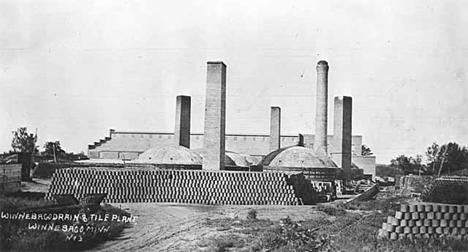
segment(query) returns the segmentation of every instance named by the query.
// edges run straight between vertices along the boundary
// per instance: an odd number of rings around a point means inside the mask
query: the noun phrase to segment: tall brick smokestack
[[[327,112],[328,90],[328,73],[329,67],[327,61],[319,61],[316,68],[317,72],[317,85],[316,108],[315,135],[314,144],[314,152],[318,155],[327,156]]]
[[[271,107],[270,134],[270,152],[271,152],[280,148],[281,138],[281,108],[279,107]]]
[[[225,165],[224,161],[225,157],[225,124],[226,102],[226,65],[222,62],[207,62],[207,73],[206,96],[205,109],[204,132],[204,144],[203,169],[210,170],[224,170]]]
[[[190,123],[191,117],[191,96],[184,96],[180,95],[182,96],[177,96],[176,101],[176,112],[175,129],[174,133],[175,143],[177,145],[183,146],[190,149],[190,133],[191,121]]]
[[[333,146],[330,152],[332,160],[340,167],[343,169],[344,175],[346,181],[350,181],[351,177],[352,156],[351,152],[352,146],[352,97],[342,96],[344,97],[334,97],[334,115]]]

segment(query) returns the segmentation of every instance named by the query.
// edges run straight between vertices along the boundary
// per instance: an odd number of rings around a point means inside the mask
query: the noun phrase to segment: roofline
[[[113,131],[112,134],[141,134],[162,135],[174,135],[174,133],[172,132],[164,132],[162,131],[156,132],[136,131]],[[258,134],[238,133],[227,133],[226,136],[240,136],[261,137],[270,137],[270,135],[268,134]],[[299,134],[282,134],[281,137],[298,137]],[[190,133],[190,135],[204,135],[204,133]],[[362,137],[362,135],[352,135],[352,137]],[[314,134],[302,134],[305,135],[316,135]],[[333,137],[333,135],[326,135],[329,137]]]

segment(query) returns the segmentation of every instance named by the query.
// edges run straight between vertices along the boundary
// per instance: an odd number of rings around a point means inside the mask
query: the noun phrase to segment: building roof
[[[174,164],[197,165],[202,165],[202,157],[195,152],[185,147],[181,146],[164,146],[166,147],[154,148],[150,149],[141,154],[134,162],[139,163],[167,164]]]
[[[289,147],[281,148],[274,151],[265,156],[259,163],[260,166],[281,167],[297,167],[320,168],[337,168],[337,166],[332,160],[325,156],[320,156],[316,155],[312,149],[299,146],[291,146]]]

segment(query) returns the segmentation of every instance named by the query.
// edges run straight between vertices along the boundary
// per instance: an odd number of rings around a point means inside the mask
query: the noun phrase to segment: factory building
[[[177,96],[176,111],[175,133],[169,132],[134,132],[110,130],[109,136],[88,146],[88,156],[92,159],[148,160],[152,156],[164,160],[165,153],[180,153],[191,162],[202,163],[204,170],[223,170],[228,156],[241,155],[247,158],[250,164],[268,168],[296,168],[300,167],[315,168],[341,168],[344,179],[349,180],[357,171],[374,176],[375,172],[375,156],[361,156],[362,136],[352,136],[352,97],[334,97],[334,120],[333,135],[327,135],[328,119],[327,111],[328,105],[328,73],[329,67],[327,61],[319,61],[317,65],[317,80],[316,113],[315,122],[316,130],[315,135],[311,134],[285,135],[281,133],[281,107],[271,107],[270,135],[256,134],[225,134],[226,76],[226,65],[222,62],[207,62],[207,76],[204,133],[190,133],[190,96]],[[154,154],[149,156],[142,153],[149,150]]]
[[[88,146],[88,157],[94,159],[134,159],[147,150],[153,148],[161,147],[173,144],[175,140],[174,132],[155,132],[133,131],[119,131],[114,129],[110,129],[109,135],[103,139]],[[249,154],[252,156],[260,158],[266,155],[270,152],[270,136],[267,134],[226,134],[225,138],[226,150],[235,152]],[[197,149],[203,147],[204,137],[203,133],[190,133],[190,149]],[[351,151],[353,156],[361,156],[362,136],[355,134],[352,138],[352,144]],[[289,146],[296,145],[299,141],[299,135],[281,135],[280,140],[281,146]],[[313,148],[314,138],[314,134],[303,134],[304,147]],[[333,136],[329,134],[328,138],[329,148],[333,149]]]

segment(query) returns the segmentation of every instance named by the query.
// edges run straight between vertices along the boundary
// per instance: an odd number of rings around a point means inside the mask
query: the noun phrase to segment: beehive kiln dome
[[[283,167],[302,167],[325,168],[337,168],[337,165],[329,158],[325,156],[320,156],[316,155],[312,149],[299,146],[291,146],[276,150],[272,152],[267,155],[261,160],[259,164],[260,166]]]
[[[141,163],[166,164],[175,164],[198,165],[202,165],[202,157],[195,152],[185,147],[181,146],[167,146],[165,147],[153,148],[146,151],[140,155],[138,159],[134,162]]]
[[[249,167],[251,164],[244,156],[238,153],[233,152],[229,151],[226,151],[225,154],[226,160],[225,158],[226,165],[233,165],[243,167]]]
[[[225,165],[230,166],[248,167],[252,165],[256,165],[255,160],[254,158],[249,158],[248,156],[250,155],[240,154],[235,152],[229,151],[225,151],[225,160],[224,158]],[[204,148],[200,148],[198,149],[193,149],[193,153],[194,152],[198,154],[203,158],[204,153],[205,149]]]

